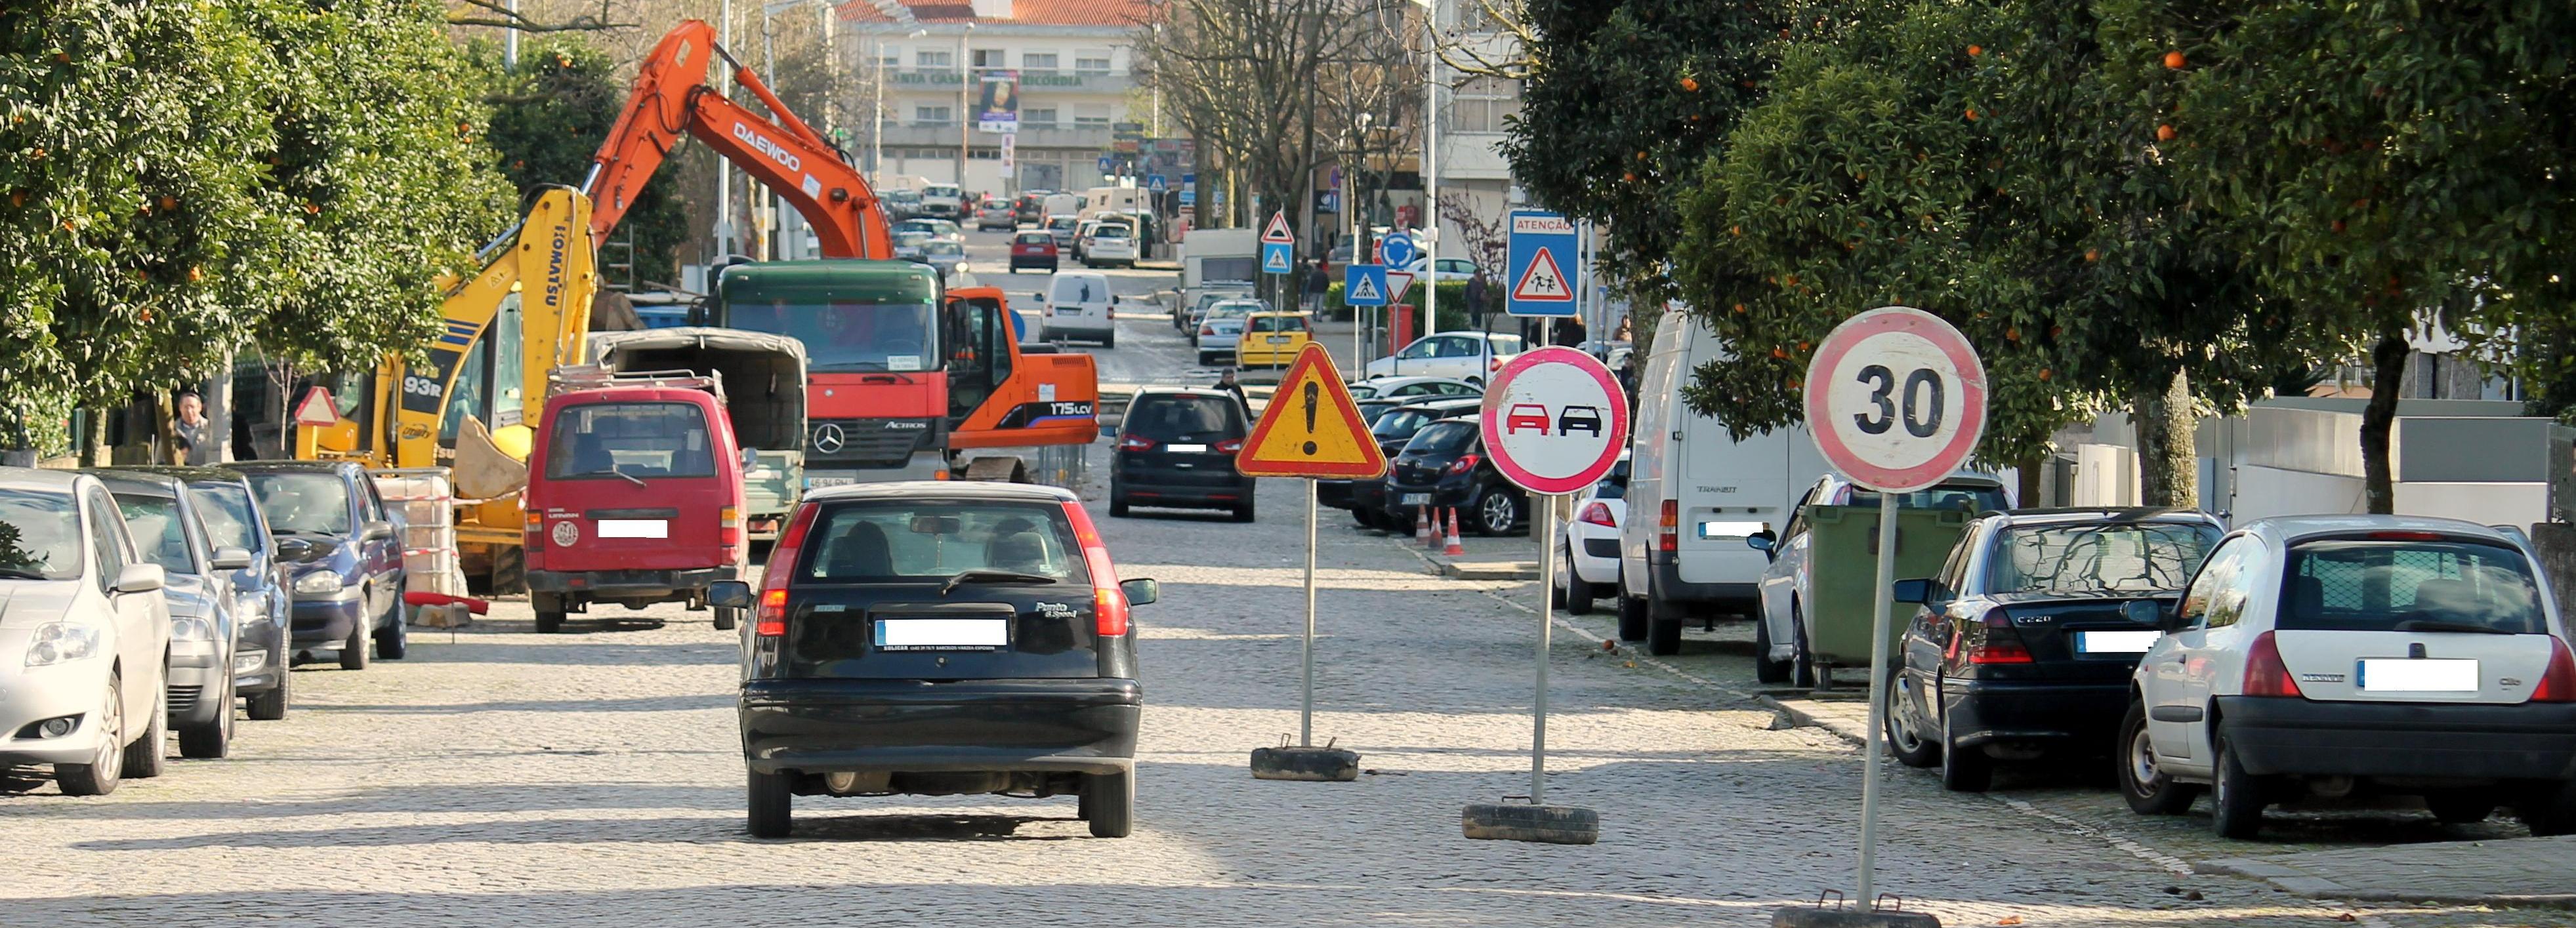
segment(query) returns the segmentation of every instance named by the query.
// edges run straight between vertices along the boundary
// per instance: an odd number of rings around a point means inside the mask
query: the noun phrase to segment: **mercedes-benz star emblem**
[[[838,424],[826,423],[816,427],[812,432],[811,443],[815,451],[824,454],[833,454],[843,449],[846,443],[845,433]]]

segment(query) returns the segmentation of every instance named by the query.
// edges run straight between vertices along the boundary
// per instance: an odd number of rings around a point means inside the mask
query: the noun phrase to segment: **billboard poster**
[[[1019,90],[1019,75],[1017,71],[993,70],[982,72],[980,102],[978,107],[977,124],[980,131],[995,133],[1016,133],[1018,126]]]

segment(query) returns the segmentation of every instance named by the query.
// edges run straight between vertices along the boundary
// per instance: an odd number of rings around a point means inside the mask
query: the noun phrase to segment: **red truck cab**
[[[705,609],[708,585],[740,576],[745,559],[743,463],[717,381],[707,377],[611,378],[602,375],[602,385],[559,392],[547,402],[531,455],[524,501],[527,579],[540,633],[559,632],[566,614],[588,612],[589,604],[608,601],[636,609],[660,602],[685,601],[692,610]],[[713,620],[720,630],[739,622],[738,610],[718,608]]]

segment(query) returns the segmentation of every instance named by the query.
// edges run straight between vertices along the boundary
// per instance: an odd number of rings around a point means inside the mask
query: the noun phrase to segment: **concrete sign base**
[[[1352,751],[1328,747],[1255,748],[1251,753],[1250,766],[1255,779],[1334,782],[1354,781],[1358,774],[1359,755]]]
[[[1464,807],[1462,817],[1464,836],[1471,839],[1508,840],[1544,843],[1590,845],[1597,842],[1599,831],[1599,813],[1587,808],[1564,806],[1517,804],[1471,804]]]

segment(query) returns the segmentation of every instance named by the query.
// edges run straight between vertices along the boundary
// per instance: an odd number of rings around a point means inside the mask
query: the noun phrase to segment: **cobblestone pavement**
[[[756,842],[743,833],[743,779],[732,715],[734,638],[671,606],[649,612],[668,626],[535,636],[525,604],[507,604],[462,633],[416,633],[411,658],[352,673],[317,667],[298,672],[298,707],[287,722],[244,724],[233,760],[175,761],[169,774],[93,800],[60,797],[49,783],[1,800],[0,925],[372,925],[1113,924],[1200,926],[1275,921],[1312,925],[1762,925],[1770,908],[1848,884],[1860,764],[1855,750],[1819,728],[1785,729],[1733,686],[1740,673],[1671,669],[1599,650],[1600,616],[1573,621],[1556,636],[1549,800],[1599,810],[1603,843],[1579,848],[1463,840],[1459,806],[1524,792],[1534,615],[1492,591],[1536,589],[1433,578],[1410,550],[1327,520],[1318,733],[1362,752],[1367,775],[1348,785],[1252,781],[1245,754],[1296,729],[1301,487],[1265,480],[1258,525],[1182,516],[1100,520],[1126,575],[1164,580],[1165,601],[1138,610],[1149,701],[1139,775],[1140,831],[1128,840],[1089,839],[1069,798],[799,799],[796,838]],[[2564,924],[2565,915],[2460,908],[2347,910],[2281,893],[2255,880],[2177,872],[2154,835],[2125,847],[2080,816],[1946,796],[1920,776],[1896,775],[1888,795],[1882,885],[1956,925],[2321,925],[2343,915],[2390,928]]]

